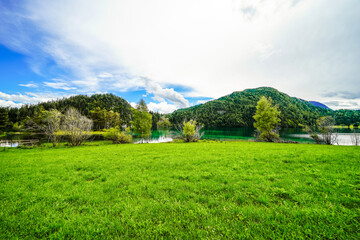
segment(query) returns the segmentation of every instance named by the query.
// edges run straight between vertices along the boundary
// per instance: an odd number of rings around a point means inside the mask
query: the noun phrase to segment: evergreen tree
[[[280,112],[277,108],[277,106],[273,107],[271,98],[267,99],[267,98],[263,96],[258,102],[256,108],[256,114],[252,117],[256,120],[255,121],[254,125],[260,133],[259,137],[260,139],[265,141],[272,142],[280,136],[274,131],[275,126],[281,121],[279,117],[280,113]]]
[[[9,124],[8,109],[6,108],[1,107],[0,110],[0,131],[4,131],[8,126]]]
[[[133,121],[131,122],[133,130],[137,134],[142,138],[148,138],[151,134],[152,120],[152,116],[148,111],[148,109],[144,100],[140,100],[136,108],[137,109],[133,109]]]

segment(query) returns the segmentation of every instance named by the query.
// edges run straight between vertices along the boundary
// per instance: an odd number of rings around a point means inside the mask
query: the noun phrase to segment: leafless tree
[[[360,145],[360,132],[359,132],[354,129],[352,134],[351,136],[351,140],[353,145],[358,146]]]
[[[62,115],[63,117],[62,113],[57,110],[53,109],[44,113],[44,124],[41,125],[41,129],[48,138],[52,143],[54,148],[57,144],[60,140],[60,136],[61,136],[59,133],[61,125]]]
[[[93,123],[92,120],[91,120],[86,117],[82,115],[74,108],[69,108],[66,112],[64,116],[64,120],[62,125],[62,129],[64,132],[66,136],[68,136],[70,144],[73,146],[77,146],[81,145],[84,141],[90,137],[90,132],[92,128]]]
[[[322,117],[317,120],[317,126],[321,133],[321,137],[324,143],[330,145],[335,144],[337,141],[337,136],[338,138],[337,132],[336,134],[334,130],[335,120],[330,116],[325,116],[327,117]]]

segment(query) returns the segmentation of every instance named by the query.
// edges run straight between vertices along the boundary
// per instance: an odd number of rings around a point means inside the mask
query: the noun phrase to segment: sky
[[[324,103],[333,109],[360,109],[360,0],[329,1],[319,0],[133,0],[51,0],[0,0],[0,106],[18,107],[24,104],[31,104],[81,94],[112,93],[122,97],[133,105],[141,99],[145,100],[150,110],[167,113],[218,98],[236,91],[264,86],[273,87],[291,96]]]

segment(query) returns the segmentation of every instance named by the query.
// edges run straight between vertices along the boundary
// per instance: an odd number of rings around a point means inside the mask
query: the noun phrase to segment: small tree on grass
[[[120,131],[119,127],[114,127],[116,128],[112,128],[105,130],[105,132],[103,135],[105,139],[109,139],[110,140],[115,144],[127,143],[131,143],[132,139],[132,136],[130,135],[130,131],[131,130],[127,129],[124,131]]]
[[[148,111],[148,109],[144,100],[141,100],[135,109],[133,109],[133,120],[131,123],[133,129],[135,133],[135,134],[139,135],[141,139],[148,138],[151,134],[152,120],[152,116]]]
[[[276,106],[273,107],[271,98],[267,99],[267,98],[263,96],[258,102],[257,105],[256,109],[257,109],[256,113],[253,117],[255,120],[254,127],[256,127],[259,132],[259,139],[265,141],[269,142],[273,142],[274,140],[279,138],[278,134],[275,130],[276,125],[281,121],[279,117],[280,113],[280,112]]]
[[[89,119],[82,115],[74,108],[69,108],[66,112],[64,116],[64,121],[62,126],[62,130],[63,130],[66,136],[68,136],[71,145],[73,146],[77,146],[81,145],[84,141],[90,137],[90,132],[92,128],[93,122]]]
[[[45,123],[41,125],[41,129],[44,133],[49,139],[55,148],[60,139],[61,134],[60,136],[59,132],[61,128],[61,123],[63,115],[58,110],[52,109],[52,110],[44,112],[44,120],[42,121]]]
[[[181,138],[186,142],[196,142],[201,139],[202,135],[204,135],[199,131],[201,130],[203,126],[201,125],[197,125],[197,123],[195,120],[191,120],[189,121],[184,121],[182,125],[181,134]]]

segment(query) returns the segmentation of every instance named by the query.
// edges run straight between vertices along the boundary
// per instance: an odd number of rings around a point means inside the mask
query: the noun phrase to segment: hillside
[[[189,108],[177,110],[170,115],[170,120],[174,123],[178,123],[186,119],[194,119],[208,127],[213,126],[235,127],[246,126],[253,126],[254,121],[253,116],[256,111],[256,105],[261,96],[271,97],[274,104],[278,105],[281,112],[281,123],[282,127],[296,127],[300,124],[314,124],[317,118],[321,116],[334,114],[332,110],[314,106],[307,101],[293,97],[291,97],[273,88],[265,87],[260,87],[262,88],[250,89],[239,92],[234,92],[231,94],[209,102]]]
[[[98,108],[107,110],[108,111],[112,110],[112,111],[120,113],[120,116],[123,123],[129,123],[131,119],[131,111],[132,107],[126,100],[120,97],[116,96],[112,94],[96,94],[91,96],[83,95],[79,95],[52,101],[31,105],[26,105],[20,108],[15,108],[9,109],[9,120],[13,123],[18,122],[23,120],[27,117],[33,117],[36,112],[40,109],[50,110],[51,109],[56,109],[63,112],[70,107],[73,107],[77,109],[83,114],[89,117],[90,115],[90,111],[95,110]]]

